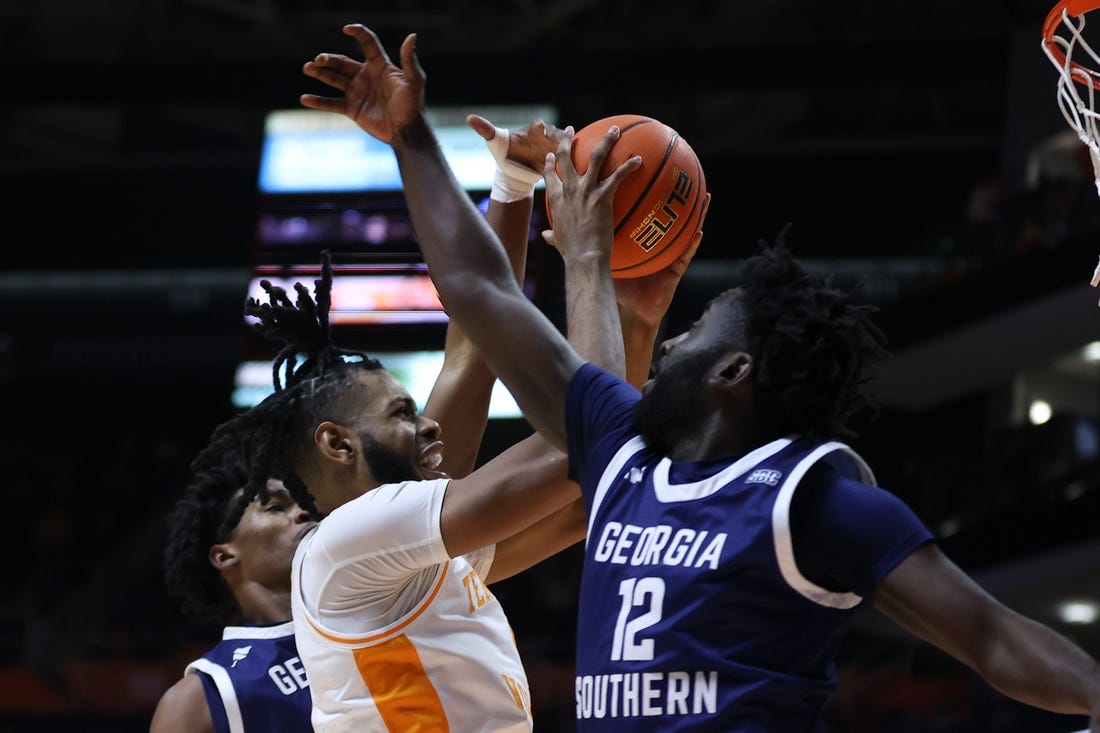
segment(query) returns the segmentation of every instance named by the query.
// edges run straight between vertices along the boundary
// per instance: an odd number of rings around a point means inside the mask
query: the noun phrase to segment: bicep
[[[499,543],[530,527],[576,498],[578,494],[576,485],[567,480],[567,457],[536,433],[510,448],[465,478],[451,481],[447,487],[440,513],[440,531],[449,556],[455,557],[485,546]]]
[[[201,679],[194,673],[188,673],[165,692],[158,703],[151,722],[150,733],[178,733],[185,731],[192,733],[213,733],[214,727]]]

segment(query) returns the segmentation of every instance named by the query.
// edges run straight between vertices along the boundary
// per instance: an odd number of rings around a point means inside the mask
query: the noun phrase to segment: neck
[[[240,590],[235,594],[242,611],[242,617],[248,624],[272,624],[281,623],[291,620],[292,616],[290,590],[275,590],[254,584],[252,586]]]
[[[734,419],[727,419],[721,412],[715,412],[702,422],[690,434],[677,438],[672,444],[668,457],[680,461],[700,461],[721,458],[737,459],[757,448],[783,436],[767,430],[761,423],[745,414],[741,414]]]
[[[326,516],[337,508],[380,486],[366,470],[358,472],[352,467],[340,466],[321,472],[307,485],[318,509]]]

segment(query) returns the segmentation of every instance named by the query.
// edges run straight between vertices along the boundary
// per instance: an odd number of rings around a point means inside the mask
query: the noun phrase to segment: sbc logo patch
[[[759,483],[774,486],[779,482],[782,476],[782,472],[772,469],[756,469],[746,478],[746,484],[750,484]]]

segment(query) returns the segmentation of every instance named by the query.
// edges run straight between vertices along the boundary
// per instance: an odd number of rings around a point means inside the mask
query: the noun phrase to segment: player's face
[[[649,446],[662,453],[670,453],[677,442],[688,434],[706,414],[704,380],[718,354],[717,349],[713,353],[705,350],[688,352],[675,359],[664,358],[659,372],[648,384],[642,397],[633,407],[633,419],[636,428]]]
[[[232,536],[231,543],[236,546],[238,560],[245,578],[269,588],[289,590],[292,561],[298,543],[316,524],[305,510],[296,504],[280,481],[268,480],[269,497],[265,502],[257,498],[247,506]]]
[[[366,467],[374,480],[380,483],[390,483],[408,480],[439,478],[446,475],[436,470],[442,461],[443,443],[439,440],[441,432],[438,423],[419,414],[416,405],[404,387],[390,374],[382,370],[363,371],[358,377],[364,386],[362,404],[354,426],[358,434]]]
[[[660,357],[654,364],[654,377],[644,386],[643,395],[633,410],[635,426],[649,445],[661,452],[668,453],[679,440],[689,435],[709,412],[705,379],[717,360],[731,348],[731,316],[734,312],[738,291],[729,291],[715,298],[698,321],[693,324],[690,330],[664,342],[660,349]]]

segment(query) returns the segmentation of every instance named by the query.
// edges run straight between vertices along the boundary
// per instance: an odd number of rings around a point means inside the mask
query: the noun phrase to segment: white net
[[[1086,23],[1086,15],[1082,14],[1074,18],[1063,8],[1060,26],[1056,28],[1049,39],[1044,38],[1043,50],[1060,74],[1057,87],[1057,98],[1060,109],[1066,121],[1088,148],[1095,175],[1098,195],[1100,195],[1100,115],[1095,109],[1096,95],[1095,83],[1100,83],[1100,74],[1089,67],[1100,69],[1100,57],[1082,36]],[[1052,50],[1051,45],[1056,46],[1062,55],[1061,59]]]
[[[1068,124],[1088,148],[1098,195],[1100,197],[1100,115],[1095,108],[1097,87],[1100,83],[1100,57],[1083,36],[1087,13],[1082,12],[1072,17],[1064,3],[1060,3],[1060,19],[1044,36],[1042,49],[1060,74],[1057,86],[1057,97],[1059,108]],[[1100,263],[1093,272],[1090,284],[1094,287],[1100,286]]]

